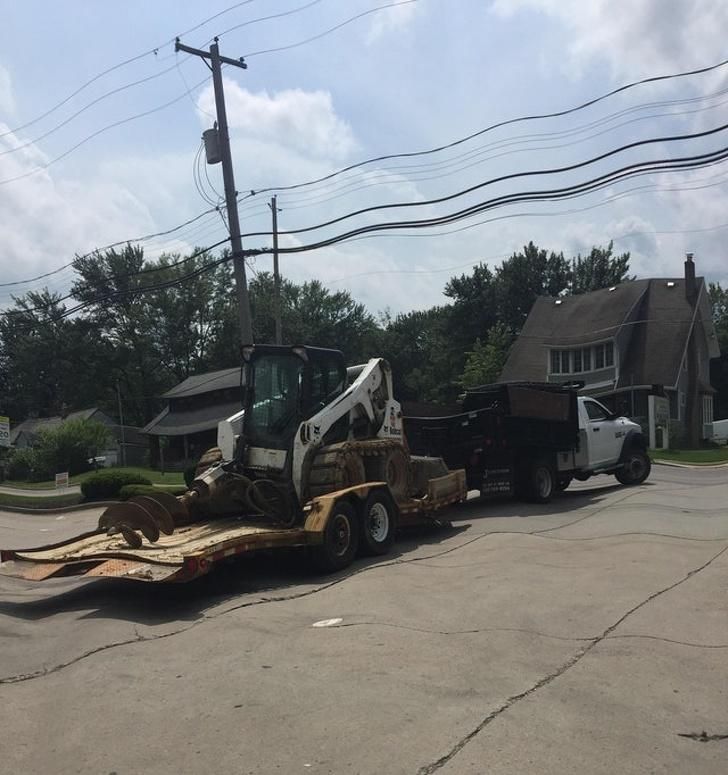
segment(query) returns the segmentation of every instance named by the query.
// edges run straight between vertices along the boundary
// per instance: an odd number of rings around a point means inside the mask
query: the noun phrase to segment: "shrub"
[[[21,448],[12,450],[5,464],[6,475],[8,479],[21,481],[30,479],[31,477],[38,468],[38,457],[36,451],[31,448]]]
[[[174,488],[166,487],[164,489],[153,486],[140,484],[127,484],[122,487],[119,492],[119,499],[126,500],[139,495],[146,495],[155,494],[161,492],[165,492],[175,496],[180,495],[187,491],[186,487],[182,485]]]
[[[145,477],[134,474],[110,470],[108,471],[101,471],[91,475],[81,484],[81,490],[86,500],[95,500],[118,497],[122,488],[126,485],[151,485],[151,481]]]

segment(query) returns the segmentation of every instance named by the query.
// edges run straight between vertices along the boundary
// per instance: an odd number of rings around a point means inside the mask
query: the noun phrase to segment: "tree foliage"
[[[164,406],[159,396],[189,375],[239,364],[238,312],[232,267],[226,254],[163,255],[153,260],[146,258],[141,247],[129,245],[77,258],[74,264],[73,303],[45,290],[16,298],[13,309],[0,316],[0,411],[17,421],[31,415],[48,416],[95,406],[114,417],[120,396],[126,425],[143,425]],[[529,243],[498,266],[476,265],[471,272],[450,278],[444,289],[446,303],[431,308],[392,315],[385,311],[377,319],[346,290],[331,290],[315,279],[301,284],[281,279],[281,313],[284,343],[303,343],[341,349],[351,364],[382,354],[393,364],[396,394],[404,400],[451,401],[465,385],[494,380],[512,338],[518,334],[537,296],[584,292],[628,280],[629,254],[614,255],[611,244],[572,259]],[[254,338],[258,342],[274,342],[274,282],[270,272],[256,272],[249,285]],[[82,307],[73,314],[68,311],[77,304]]]
[[[477,338],[472,350],[468,351],[462,378],[463,387],[467,389],[496,382],[506,362],[514,337],[503,323],[498,323],[489,330],[484,342]]]

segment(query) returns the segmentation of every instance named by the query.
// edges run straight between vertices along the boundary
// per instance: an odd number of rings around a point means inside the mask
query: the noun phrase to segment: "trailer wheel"
[[[533,462],[529,471],[528,492],[528,496],[531,501],[538,503],[545,503],[549,502],[556,488],[556,481],[553,467],[547,460],[541,459]]]
[[[644,482],[648,477],[651,471],[651,461],[646,452],[640,449],[633,449],[626,457],[624,463],[624,467],[617,471],[615,476],[620,483],[624,485],[638,485]]]
[[[315,567],[319,570],[325,572],[335,572],[348,566],[353,560],[358,549],[360,532],[355,509],[349,501],[343,500],[336,503],[330,515],[323,533],[323,543],[312,547],[312,560]]]
[[[360,521],[360,547],[363,554],[379,556],[387,554],[390,550],[395,538],[398,510],[395,503],[388,493],[382,490],[374,490],[368,495],[363,504],[362,517]]]

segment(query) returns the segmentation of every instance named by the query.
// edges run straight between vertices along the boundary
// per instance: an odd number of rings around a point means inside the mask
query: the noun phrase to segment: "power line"
[[[311,191],[310,195],[297,199],[283,199],[287,210],[294,210],[328,203],[346,195],[350,195],[371,187],[396,183],[403,179],[395,173],[403,170],[409,173],[404,179],[408,182],[438,180],[498,158],[502,158],[521,151],[512,150],[486,155],[487,151],[493,151],[514,146],[526,146],[536,139],[573,137],[584,131],[608,122],[618,115],[642,109],[648,106],[637,106],[630,109],[580,127],[559,132],[523,135],[487,144],[458,155],[450,159],[439,162],[390,167],[368,173],[359,173],[330,192],[330,196],[323,194],[319,198],[318,191]],[[641,116],[621,123],[613,127],[565,144],[533,145],[521,150],[531,152],[559,149],[572,146],[576,142],[586,142],[614,130],[622,128],[636,122],[671,116],[682,116],[724,106],[725,102],[689,111]],[[443,174],[427,176],[427,172],[437,170],[444,170]],[[336,181],[330,181],[319,188],[325,188],[336,185]],[[711,97],[728,93],[727,89],[719,92]],[[692,102],[697,98],[691,98],[685,102]],[[410,170],[421,170],[411,174]]]
[[[388,160],[410,158],[429,155],[461,145],[475,138],[500,128],[520,123],[546,119],[563,117],[585,109],[606,100],[611,97],[643,85],[708,73],[724,67],[728,64],[728,58],[711,66],[659,76],[654,76],[631,82],[570,108],[547,113],[528,115],[497,122],[451,142],[425,150],[376,156],[347,166],[326,175],[301,183],[284,186],[274,186],[256,190],[260,194],[288,191],[310,186],[329,180],[346,172]]]
[[[107,75],[130,64],[152,55],[156,56],[158,51],[163,48],[174,44],[175,38],[173,37],[161,44],[120,62],[100,72],[88,80],[48,110],[25,123],[0,133],[0,139],[23,130],[39,122],[62,107],[87,88]],[[225,14],[242,6],[255,2],[255,0],[242,0],[207,18],[193,27],[181,33],[177,37],[186,36]]]
[[[497,176],[477,184],[444,196],[412,202],[396,202],[364,207],[314,226],[288,230],[280,233],[291,236],[318,230],[364,214],[386,210],[423,207],[438,204],[458,198],[495,184],[517,179],[537,176],[554,175],[570,172],[593,164],[629,150],[649,145],[677,142],[708,137],[728,129],[728,123],[701,132],[650,138],[631,142],[600,154],[584,161],[558,167],[532,170]],[[246,236],[265,236],[269,232],[259,232]],[[662,163],[670,160],[660,160],[653,163]]]
[[[373,8],[350,17],[338,24],[322,32],[310,37],[291,44],[263,50],[256,51],[243,55],[246,59],[256,56],[290,50],[320,39],[338,30],[351,23],[371,14],[394,7],[411,4],[419,0],[398,0],[397,2],[393,2]]]

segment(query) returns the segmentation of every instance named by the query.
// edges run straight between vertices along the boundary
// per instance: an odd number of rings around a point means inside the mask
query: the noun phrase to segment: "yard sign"
[[[0,416],[0,446],[10,447],[10,428],[9,417],[5,416]]]

